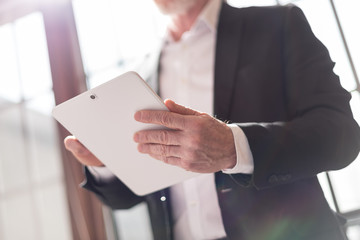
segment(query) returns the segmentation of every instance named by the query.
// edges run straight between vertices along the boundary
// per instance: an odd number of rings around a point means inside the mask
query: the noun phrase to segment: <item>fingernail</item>
[[[76,143],[73,141],[67,141],[65,145],[66,149],[72,152],[75,152],[77,148]]]
[[[137,142],[139,141],[139,134],[137,133],[135,133],[133,139],[134,137],[134,141]]]
[[[140,121],[141,119],[141,112],[139,111],[134,114],[134,118],[136,121]]]
[[[65,148],[69,150],[71,149],[72,145],[73,144],[71,140],[64,139],[67,141],[64,141]]]

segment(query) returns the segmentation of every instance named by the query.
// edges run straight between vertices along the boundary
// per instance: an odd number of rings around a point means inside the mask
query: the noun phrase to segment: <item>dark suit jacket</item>
[[[217,118],[238,124],[247,136],[254,159],[254,173],[250,175],[239,174],[227,175],[217,171],[215,175],[217,191],[224,224],[228,239],[257,240],[321,240],[337,240],[342,238],[337,219],[327,204],[316,176],[320,172],[339,169],[348,165],[358,154],[360,143],[359,127],[354,120],[349,105],[350,95],[340,85],[338,77],[332,71],[334,64],[331,60],[327,50],[314,36],[301,10],[295,6],[275,7],[257,7],[238,9],[223,4],[220,16],[217,37],[215,72],[215,87],[214,112]],[[171,215],[168,189],[143,197],[136,196],[117,179],[107,184],[97,183],[87,172],[88,178],[85,187],[96,193],[104,203],[114,208],[129,208],[142,201],[146,201],[148,205],[155,239],[171,239]],[[160,196],[166,196],[167,201],[160,201]]]

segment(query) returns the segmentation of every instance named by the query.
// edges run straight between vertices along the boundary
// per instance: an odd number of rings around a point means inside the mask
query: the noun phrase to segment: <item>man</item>
[[[316,177],[316,173],[343,168],[354,160],[360,148],[360,130],[353,118],[349,105],[350,95],[340,86],[338,78],[332,71],[333,64],[326,49],[314,36],[301,10],[293,6],[235,9],[218,0],[154,0],[160,9],[171,16],[168,34],[163,46],[159,63],[158,80],[150,82],[163,98],[172,98],[164,102],[170,111],[138,111],[133,118],[137,121],[164,125],[172,130],[142,131],[133,134],[140,152],[190,171],[201,172],[201,176],[144,197],[137,196],[105,169],[99,161],[73,137],[66,138],[65,145],[81,163],[90,167],[86,168],[87,181],[85,187],[96,193],[104,203],[114,208],[129,208],[145,200],[148,205],[155,239],[182,239],[309,240],[337,240],[343,238],[337,219],[328,206]],[[232,122],[228,125],[216,119]],[[189,106],[194,109],[184,107],[176,103]]]

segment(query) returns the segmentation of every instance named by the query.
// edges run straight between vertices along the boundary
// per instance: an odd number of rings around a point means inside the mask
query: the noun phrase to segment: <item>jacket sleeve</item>
[[[280,184],[290,183],[297,180],[314,176],[320,172],[344,168],[356,158],[360,147],[360,133],[359,126],[353,118],[349,103],[351,95],[341,87],[338,77],[333,71],[334,64],[331,60],[328,52],[324,45],[315,37],[304,15],[300,9],[294,6],[286,6],[284,10],[283,55],[286,103],[290,120],[285,122],[243,123],[238,124],[247,136],[254,159],[254,172],[252,176],[247,175],[235,174],[231,176],[242,185],[252,184],[259,189],[271,187]]]
[[[142,197],[136,195],[116,177],[114,176],[111,178],[107,178],[106,181],[100,181],[92,175],[87,167],[84,168],[86,178],[81,186],[90,191],[96,194],[99,199],[106,205],[114,209],[126,209],[130,208],[144,200]]]

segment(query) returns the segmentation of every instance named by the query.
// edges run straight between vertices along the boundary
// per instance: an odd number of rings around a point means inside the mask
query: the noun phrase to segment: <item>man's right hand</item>
[[[97,158],[85,147],[73,136],[69,136],[64,139],[64,144],[66,149],[70,151],[81,164],[88,166],[104,166],[104,164]]]

